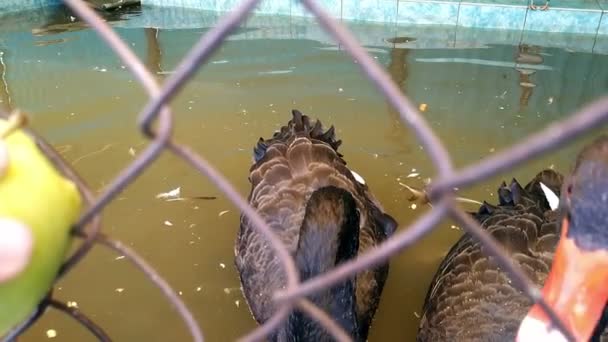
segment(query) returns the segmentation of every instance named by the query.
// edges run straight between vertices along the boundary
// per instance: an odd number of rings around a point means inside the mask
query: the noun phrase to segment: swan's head
[[[572,174],[564,182],[559,205],[562,213],[562,231],[552,266],[543,288],[543,296],[572,334],[577,341],[588,341],[602,317],[608,297],[608,137],[600,137],[581,151]],[[523,321],[518,332],[517,341],[567,341],[566,337],[551,324],[550,320],[539,305],[534,305]]]

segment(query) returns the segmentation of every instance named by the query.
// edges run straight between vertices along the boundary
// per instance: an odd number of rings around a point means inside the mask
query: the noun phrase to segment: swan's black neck
[[[359,217],[355,201],[349,192],[336,187],[331,186],[316,190],[309,199],[300,233],[295,259],[302,281],[320,274],[334,268],[337,264],[353,258],[357,255],[359,241]],[[356,339],[358,333],[355,309],[355,279],[349,279],[325,291],[309,296],[308,299],[331,316],[344,330]],[[296,311],[289,317],[285,332],[290,341],[321,341],[332,340],[329,334],[307,315]]]

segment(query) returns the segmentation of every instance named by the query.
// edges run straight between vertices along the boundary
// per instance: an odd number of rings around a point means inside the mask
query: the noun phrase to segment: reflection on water
[[[162,62],[161,60],[162,54],[158,39],[159,29],[155,28],[144,28],[146,39],[146,44],[147,50],[146,57],[146,65],[151,72],[156,75],[162,73],[162,67],[161,69]]]
[[[410,49],[397,47],[397,44],[403,41],[405,39],[394,39],[389,41],[394,45],[390,49],[390,57],[387,70],[392,80],[402,89],[406,89],[405,85],[408,75],[408,67],[409,69],[407,58]],[[399,116],[399,114],[393,106],[388,103],[387,102],[389,115],[392,123],[391,128],[391,133],[388,137],[399,139],[403,134],[404,127]]]
[[[407,192],[398,182],[421,188],[427,178],[434,176],[434,168],[410,131],[399,123],[398,115],[339,47],[330,43],[313,22],[296,22],[293,18],[253,17],[219,49],[171,104],[176,118],[175,137],[209,159],[245,196],[249,188],[247,179],[253,144],[288,121],[292,107],[334,125],[344,143],[341,149],[350,166],[363,176],[389,213],[405,227],[429,207],[410,208]],[[411,32],[397,35],[392,27],[350,24],[358,38],[376,42],[365,46],[415,104],[427,104],[424,116],[448,148],[454,163],[459,166],[480,160],[560,118],[607,91],[607,57],[536,46],[495,45],[469,49],[443,47],[423,48],[425,41]],[[37,44],[31,29],[41,27],[39,20],[22,30],[0,31],[0,49],[2,53],[0,95],[3,106],[19,106],[32,114],[34,127],[53,143],[97,192],[104,188],[148,143],[136,129],[136,116],[148,99],[142,88],[95,34],[85,29],[66,29],[65,22],[54,20],[47,30],[51,44]],[[103,216],[104,231],[140,252],[175,288],[195,314],[209,341],[233,340],[255,326],[241,294],[233,262],[233,245],[240,213],[206,179],[168,152],[109,206]],[[159,292],[119,256],[98,248],[56,288],[55,295],[62,300],[74,302],[119,341],[145,340],[149,341],[188,340],[186,329]],[[417,314],[438,262],[462,232],[447,221],[438,230],[394,259],[370,341],[413,340],[418,322]],[[127,27],[130,22],[152,20],[145,10],[122,22],[118,32],[156,75],[169,74],[206,29],[188,29]],[[515,177],[524,182],[545,166],[566,170],[581,141],[468,189],[459,190],[461,196],[494,202],[494,192],[501,179]],[[52,310],[25,336],[22,341],[46,340],[46,330],[55,329],[58,341],[87,341],[92,339],[81,327]],[[187,11],[202,26],[211,27],[217,15]],[[167,201],[156,196],[180,187],[183,201]],[[166,22],[171,16],[183,24],[187,17],[160,12],[152,19]],[[416,47],[405,47],[415,39]]]
[[[6,51],[0,47],[0,107],[6,112],[10,112],[14,108],[12,108],[10,92],[9,87],[7,80],[7,69],[4,60],[6,56]]]
[[[533,82],[532,78],[535,73],[535,70],[523,67],[516,70],[519,72],[519,84],[521,88],[521,94],[519,104],[519,112],[523,112],[528,105],[529,100],[533,93],[533,89],[537,86]],[[535,65],[542,64],[544,60],[541,54],[542,48],[537,46],[529,46],[524,44],[518,45],[518,53],[515,61],[518,63]]]

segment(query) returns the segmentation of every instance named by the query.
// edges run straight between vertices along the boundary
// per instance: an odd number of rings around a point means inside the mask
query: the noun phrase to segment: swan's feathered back
[[[274,143],[280,142],[288,144],[298,137],[302,137],[322,142],[332,147],[339,157],[343,156],[337,151],[342,142],[336,139],[334,126],[332,125],[327,131],[323,131],[323,126],[320,119],[311,124],[309,117],[296,110],[292,111],[293,118],[286,125],[281,127],[280,131],[275,132],[272,138],[265,140],[261,137],[254,149],[254,159],[257,164],[265,155],[267,148]]]
[[[396,222],[386,214],[370,192],[367,185],[357,181],[338,152],[341,141],[336,138],[333,126],[325,132],[320,121],[312,121],[305,115],[294,109],[292,119],[268,140],[260,139],[254,150],[254,164],[251,168],[249,178],[252,186],[249,198],[250,203],[266,221],[280,238],[292,255],[296,253],[300,231],[309,198],[318,189],[331,186],[345,190],[352,195],[359,215],[359,252],[363,252],[381,242],[396,228]],[[279,262],[263,237],[251,226],[246,217],[242,217],[235,249],[237,267],[248,303],[256,320],[261,323],[267,320],[275,310],[272,298],[274,291],[284,287],[285,281]],[[378,304],[380,295],[388,270],[388,265],[360,274],[356,279],[356,296],[357,318],[360,323],[362,336],[367,336],[367,329]]]
[[[499,269],[495,262],[483,249],[476,239],[467,233],[463,235],[451,249],[440,265],[430,286],[425,302],[417,341],[513,341],[520,323],[532,303],[512,283],[508,274]],[[555,247],[559,238],[558,212],[551,210],[540,186],[540,182],[559,195],[563,176],[552,170],[545,170],[539,174],[523,188],[514,178],[510,184],[502,183],[497,192],[499,202],[497,206],[485,202],[473,216],[500,244],[513,260],[529,277],[536,284],[542,284],[549,271]]]

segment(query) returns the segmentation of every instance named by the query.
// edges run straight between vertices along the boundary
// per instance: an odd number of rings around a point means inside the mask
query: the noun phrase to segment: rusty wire
[[[437,170],[438,175],[428,188],[429,198],[437,205],[408,227],[402,227],[399,232],[376,248],[340,265],[331,271],[301,282],[293,261],[284,245],[259,215],[236,190],[234,186],[201,155],[180,144],[172,137],[173,115],[168,106],[171,100],[235,28],[251,14],[259,0],[242,0],[238,6],[220,20],[217,25],[203,35],[161,87],[154,77],[132,51],[108,25],[81,0],[62,0],[99,35],[116,54],[146,90],[151,99],[139,114],[138,123],[141,132],[150,139],[150,144],[132,163],[123,169],[99,197],[94,198],[88,187],[48,144],[40,143],[42,149],[65,175],[77,183],[88,206],[74,228],[75,235],[85,239],[77,250],[66,262],[58,275],[66,274],[90,249],[94,243],[101,243],[124,254],[158,286],[183,318],[195,341],[203,341],[202,331],[185,305],[170,287],[154,270],[132,251],[100,234],[100,215],[104,207],[137,178],[165,150],[172,152],[210,179],[241,211],[268,241],[280,261],[287,280],[286,290],[276,292],[274,299],[279,307],[272,318],[241,340],[246,341],[260,341],[273,332],[296,307],[313,318],[339,341],[350,340],[347,334],[325,313],[309,301],[305,297],[355,275],[364,270],[383,263],[433,230],[444,217],[451,216],[482,244],[524,293],[543,308],[556,326],[572,341],[572,335],[542,297],[540,292],[502,250],[496,241],[453,201],[452,188],[470,185],[558,147],[608,120],[608,97],[604,97],[585,107],[570,117],[553,124],[512,147],[461,170],[455,170],[445,147],[425,120],[380,65],[371,58],[345,26],[330,16],[315,0],[301,0],[305,7],[314,14],[319,23],[345,50],[357,63],[363,72],[397,111],[405,125],[410,127],[430,157]],[[108,336],[79,312],[75,313],[49,297],[44,303],[70,314],[88,327],[101,341]],[[22,325],[16,336],[40,316],[41,309]],[[156,123],[157,131],[152,128]]]

